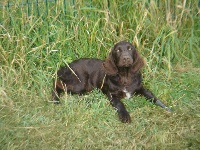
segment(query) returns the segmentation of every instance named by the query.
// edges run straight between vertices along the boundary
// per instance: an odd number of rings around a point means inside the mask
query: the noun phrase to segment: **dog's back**
[[[75,93],[79,94],[90,91],[94,88],[100,86],[101,83],[103,78],[103,74],[101,69],[103,61],[98,59],[92,58],[81,58],[83,59],[76,60],[69,64],[69,66],[64,67],[60,68],[60,69],[57,74],[59,80],[60,80],[65,84],[67,92]]]

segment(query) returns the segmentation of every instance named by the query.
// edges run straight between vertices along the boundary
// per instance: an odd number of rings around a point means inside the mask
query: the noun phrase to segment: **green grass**
[[[200,72],[200,39],[199,17],[197,1],[191,1],[186,3],[176,2],[176,13],[174,17],[174,3],[159,3],[159,7],[153,1],[149,4],[139,0],[133,1],[114,1],[109,4],[105,1],[85,2],[77,0],[74,7],[72,2],[65,4],[61,1],[57,0],[57,3],[48,3],[48,10],[46,3],[39,3],[39,12],[36,5],[14,5],[9,7],[0,7],[0,138],[0,149],[124,149],[199,149],[200,145],[200,80],[199,76]],[[129,100],[123,100],[132,118],[132,123],[124,124],[119,121],[116,111],[110,105],[107,99],[100,91],[96,90],[83,96],[64,94],[60,105],[54,105],[51,101],[52,80],[57,69],[62,65],[75,59],[83,57],[93,57],[105,59],[113,45],[120,40],[127,40],[135,44],[138,50],[145,59],[146,65],[143,70],[144,84],[169,106],[173,109],[175,113],[169,113],[164,110],[149,103],[142,97],[134,97]],[[21,0],[11,2],[17,4],[26,2]],[[0,3],[2,5],[7,4],[6,0]]]
[[[171,114],[160,108],[148,103],[142,97],[135,97],[130,100],[123,100],[132,117],[132,123],[128,124],[124,124],[119,121],[117,114],[114,109],[110,106],[105,96],[96,90],[85,96],[78,96],[64,95],[62,98],[62,104],[56,105],[48,102],[49,96],[39,96],[35,93],[25,89],[20,88],[20,90],[14,87],[0,89],[2,99],[1,102],[1,145],[2,149],[34,149],[38,148],[47,149],[51,148],[54,149],[188,149],[199,149],[200,126],[199,125],[200,121],[199,116],[200,112],[199,107],[200,102],[199,95],[199,85],[200,79],[198,78],[200,71],[193,71],[189,72],[176,72],[172,74],[175,78],[168,80],[163,76],[159,75],[154,79],[149,82],[149,87],[175,111]],[[45,90],[48,91],[50,87]]]

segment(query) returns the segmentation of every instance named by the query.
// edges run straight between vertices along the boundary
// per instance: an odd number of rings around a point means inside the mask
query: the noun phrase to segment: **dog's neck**
[[[123,76],[128,76],[129,70],[131,68],[127,67],[118,67],[118,74],[122,75]]]
[[[130,82],[131,78],[130,73],[130,68],[128,67],[122,67],[118,68],[118,74],[120,78],[120,81],[122,85],[128,85],[128,84],[132,82]]]

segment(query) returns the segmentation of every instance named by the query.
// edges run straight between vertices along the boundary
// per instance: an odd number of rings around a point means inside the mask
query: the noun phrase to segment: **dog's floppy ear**
[[[116,75],[118,71],[118,70],[113,59],[112,54],[111,52],[108,57],[103,64],[103,69],[107,75]]]
[[[131,72],[135,73],[139,71],[144,65],[144,61],[142,57],[141,57],[137,51],[138,50],[136,50],[133,56],[133,58],[134,62],[132,67],[131,68]]]

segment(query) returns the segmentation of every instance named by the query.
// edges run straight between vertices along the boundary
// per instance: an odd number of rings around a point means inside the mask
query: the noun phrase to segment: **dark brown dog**
[[[52,93],[53,99],[59,102],[59,97],[61,92],[65,91],[74,94],[80,94],[91,91],[92,89],[97,88],[101,89],[103,93],[107,95],[110,102],[112,106],[116,108],[119,115],[120,120],[123,122],[130,122],[131,118],[124,105],[120,100],[125,97],[129,98],[134,94],[138,95],[142,95],[146,97],[146,99],[167,110],[171,112],[171,110],[167,107],[159,100],[149,91],[143,87],[142,82],[142,77],[140,71],[144,64],[143,60],[136,50],[134,46],[128,42],[123,41],[116,44],[105,61],[97,59],[91,58],[85,58],[74,61],[68,66],[60,68],[60,69],[57,73],[57,79],[54,83],[54,88]]]

